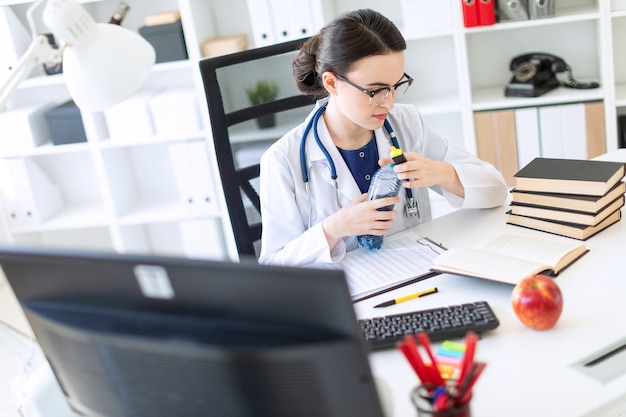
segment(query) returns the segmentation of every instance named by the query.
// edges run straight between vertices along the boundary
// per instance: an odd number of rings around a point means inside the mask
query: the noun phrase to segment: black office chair
[[[199,62],[208,108],[214,145],[224,194],[238,252],[240,257],[257,257],[260,250],[261,218],[258,182],[260,167],[259,162],[262,151],[297,124],[302,123],[314,104],[314,100],[301,94],[296,88],[291,71],[291,63],[305,38],[217,57],[204,59]],[[245,90],[261,79],[277,82],[281,91],[273,101],[256,105],[249,105]],[[255,122],[260,116],[276,115],[276,126],[267,128],[259,128]]]

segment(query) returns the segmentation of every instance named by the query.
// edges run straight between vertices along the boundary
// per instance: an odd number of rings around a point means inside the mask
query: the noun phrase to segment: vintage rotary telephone
[[[579,89],[587,89],[600,87],[597,82],[579,82],[574,79],[572,73],[570,66],[561,58],[547,53],[531,53],[518,56],[513,59],[510,64],[510,69],[513,73],[513,77],[507,85],[505,89],[505,96],[528,97],[537,97],[557,87],[562,86]],[[567,82],[562,82],[558,80],[556,74],[562,72],[567,72]]]

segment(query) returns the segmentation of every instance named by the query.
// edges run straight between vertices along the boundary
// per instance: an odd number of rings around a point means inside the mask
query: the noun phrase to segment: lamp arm
[[[29,26],[31,33],[32,38],[34,39],[36,38],[38,34],[36,28],[35,20],[33,16],[35,11],[45,0],[38,0],[30,6],[29,7],[26,15]]]
[[[50,67],[62,62],[62,50],[53,48],[48,42],[48,38],[44,35],[38,35],[33,41],[6,78],[2,82],[0,86],[0,111],[4,110],[8,100],[19,85],[32,71],[36,65],[47,63]]]

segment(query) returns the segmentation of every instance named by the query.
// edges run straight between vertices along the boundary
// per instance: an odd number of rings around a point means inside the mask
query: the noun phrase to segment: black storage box
[[[45,112],[44,116],[48,126],[52,142],[57,145],[84,142],[88,141],[87,140],[81,115],[79,109],[72,100],[70,100]]]
[[[182,22],[180,21],[160,25],[148,26],[143,26],[139,28],[139,34],[143,37],[154,47],[156,54],[156,63],[180,60],[184,60],[188,58],[187,50],[185,44],[182,26]]]

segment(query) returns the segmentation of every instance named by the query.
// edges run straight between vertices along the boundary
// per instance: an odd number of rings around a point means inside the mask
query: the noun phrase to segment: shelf
[[[538,97],[504,97],[504,86],[499,86],[476,90],[472,92],[473,105],[472,106],[473,111],[479,111],[503,109],[523,107],[530,107],[589,101],[603,100],[604,96],[604,92],[602,88],[583,90],[572,89],[563,87],[558,88]]]
[[[430,33],[412,34],[408,35],[404,35],[406,42],[410,42],[424,40],[447,37],[451,37],[454,35],[454,31],[451,29],[443,30]]]
[[[24,157],[39,156],[58,154],[64,154],[88,151],[89,147],[89,143],[85,142],[71,144],[55,145],[51,142],[46,142],[46,143],[18,153],[4,153],[0,150],[0,158]]]
[[[18,89],[27,89],[44,87],[64,85],[64,78],[63,74],[46,75],[42,72],[24,80],[19,86]],[[182,60],[180,61],[175,61],[158,63],[153,66],[151,73],[153,74],[157,74],[174,71],[187,71],[193,69],[190,60]]]
[[[36,75],[23,81],[18,88],[21,89],[32,88],[36,88],[49,86],[56,85],[64,85],[64,79],[63,74],[45,75]]]
[[[306,116],[313,107],[298,111],[288,116],[278,114],[276,126],[262,129],[258,128],[254,120],[243,122],[230,128],[231,136],[231,143],[236,144],[241,144],[251,142],[261,142],[279,139],[294,127],[304,122]]]
[[[600,14],[596,6],[585,5],[583,6],[572,6],[559,9],[557,8],[555,17],[540,19],[497,23],[493,25],[464,28],[464,32],[469,35],[476,33],[504,31],[515,29],[526,29],[541,26],[556,25],[566,23],[599,19]]]
[[[219,213],[207,210],[200,215],[192,215],[182,203],[169,201],[165,202],[159,201],[143,201],[133,205],[133,207],[125,213],[119,216],[118,223],[123,226],[169,222],[174,222],[184,220],[189,220],[198,217],[205,217],[214,218],[219,216]]]
[[[451,94],[447,95],[444,94],[439,96],[418,97],[410,99],[410,103],[414,104],[418,107],[421,114],[426,115],[434,115],[454,113],[461,111],[461,104],[458,95]],[[408,97],[407,100],[400,100],[400,102],[408,102]]]
[[[177,61],[174,61],[158,63],[155,64],[152,69],[152,72],[161,72],[179,70],[186,70],[192,68],[191,61],[187,60],[181,60]]]
[[[29,4],[34,2],[34,0],[8,0],[4,1],[0,1],[0,6],[11,6],[16,5]],[[76,0],[77,3],[80,3],[85,4],[97,2],[101,1],[103,0]]]
[[[305,120],[306,114],[286,118],[278,121],[275,127],[263,129],[259,129],[254,121],[245,122],[231,128],[231,143],[238,144],[276,140],[281,137],[294,127],[301,123]],[[432,115],[445,114],[459,112],[461,109],[460,101],[456,95],[444,95],[440,96],[432,96],[419,98],[406,96],[399,100],[399,102],[414,104],[418,107],[421,113],[425,115]]]
[[[151,145],[172,143],[190,140],[195,140],[205,138],[208,132],[204,131],[197,131],[199,132],[180,135],[158,135],[142,137],[131,139],[124,138],[122,139],[114,139],[108,138],[100,141],[99,145],[103,150],[108,149],[115,149]]]
[[[11,233],[28,233],[44,231],[56,231],[70,229],[81,229],[101,227],[106,227],[110,224],[110,219],[102,205],[65,205],[55,214],[40,224],[11,228]]]

